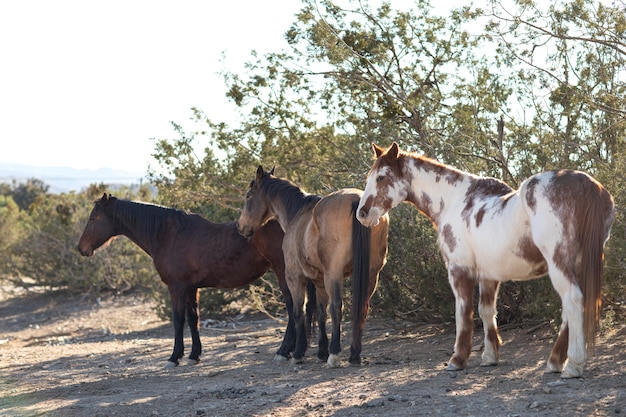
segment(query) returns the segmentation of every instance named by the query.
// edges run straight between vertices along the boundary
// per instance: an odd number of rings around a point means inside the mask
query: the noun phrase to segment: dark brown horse
[[[284,260],[282,250],[283,231],[277,222],[269,222],[250,240],[239,234],[235,223],[213,223],[197,215],[166,207],[123,200],[104,194],[102,198],[96,201],[88,222],[78,244],[78,250],[84,256],[91,256],[97,248],[105,247],[118,235],[125,235],[150,255],[162,280],[168,287],[172,303],[175,334],[174,350],[166,366],[176,366],[184,354],[183,332],[186,315],[191,332],[192,347],[188,363],[193,364],[198,363],[201,353],[201,344],[199,333],[198,289],[203,287],[234,288],[249,284],[267,272],[271,268],[275,272],[286,303],[289,319],[283,342],[277,353],[277,358],[288,358],[295,345],[295,334],[293,318],[293,302],[284,278]],[[314,292],[308,295],[314,301]]]
[[[239,229],[242,234],[253,237],[265,228],[269,219],[276,218],[285,232],[283,251],[285,255],[285,275],[294,303],[294,317],[296,329],[296,346],[292,356],[295,363],[301,362],[308,344],[303,313],[305,284],[311,279],[316,286],[319,333],[318,358],[326,361],[330,367],[339,366],[340,336],[340,327],[342,315],[342,290],[344,278],[352,274],[352,340],[349,362],[355,364],[360,363],[361,339],[370,299],[375,289],[380,271],[385,263],[387,250],[388,217],[383,216],[377,226],[370,229],[364,227],[356,220],[355,211],[362,192],[355,189],[343,189],[322,197],[308,194],[288,180],[275,177],[273,171],[265,173],[260,165],[246,197],[246,205],[239,220]],[[329,349],[325,328],[327,303],[329,299],[332,324],[332,335]]]

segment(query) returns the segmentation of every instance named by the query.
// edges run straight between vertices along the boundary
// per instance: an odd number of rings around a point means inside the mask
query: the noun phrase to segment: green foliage
[[[1,279],[8,279],[17,284],[26,287],[36,286],[51,289],[68,289],[75,292],[98,292],[108,290],[120,292],[141,288],[152,288],[158,281],[150,258],[128,239],[120,239],[107,249],[99,252],[91,258],[82,258],[76,249],[77,243],[91,211],[94,199],[107,190],[105,185],[92,185],[89,189],[79,194],[74,193],[55,195],[42,191],[48,187],[41,187],[41,192],[29,203],[27,209],[19,209],[12,201],[13,195],[0,198],[0,232],[3,237],[0,244],[4,246],[0,260],[2,273]],[[128,190],[120,190],[115,194],[124,199],[135,195]],[[26,187],[14,187],[15,192],[20,196]]]
[[[619,7],[579,0],[544,3],[522,0],[504,6],[499,0],[491,0],[486,8],[462,7],[442,16],[435,15],[429,0],[417,0],[411,10],[396,10],[386,1],[374,9],[366,2],[303,0],[302,9],[285,35],[289,49],[260,57],[254,54],[241,75],[223,71],[228,96],[244,116],[236,127],[214,121],[199,108],[192,112],[199,129],[189,133],[174,123],[174,137],[157,140],[154,156],[160,166],[148,174],[159,190],[159,203],[196,212],[218,222],[237,220],[245,192],[259,164],[295,182],[310,193],[325,194],[342,187],[362,187],[372,161],[371,142],[386,146],[396,140],[403,149],[417,151],[470,172],[501,178],[516,187],[529,175],[552,168],[584,169],[603,183],[614,196],[617,210],[611,239],[606,248],[604,303],[613,316],[626,301],[623,253],[626,248],[626,230],[624,225],[626,152],[626,86],[624,82],[626,17]],[[93,259],[82,259],[72,250],[91,205],[85,201],[101,196],[105,186],[95,185],[80,195],[49,196],[45,185],[33,180],[22,188],[0,186],[0,236],[1,262],[13,277],[29,277],[44,285],[76,285],[81,288],[123,288],[147,285],[157,280],[150,262],[126,239],[120,239]],[[432,225],[411,206],[403,205],[390,212],[389,257],[372,304],[374,314],[432,321],[449,320],[454,316],[453,298]],[[519,283],[505,282],[500,292],[500,320],[506,322],[557,316],[560,303],[548,279]],[[204,310],[218,313],[251,305],[274,312],[281,310],[275,281],[269,275],[249,288],[236,291],[203,290]],[[166,293],[162,285],[155,293],[163,312],[168,312]],[[145,192],[141,200],[152,198]]]
[[[28,210],[33,203],[40,197],[46,194],[49,188],[43,181],[35,178],[31,178],[24,183],[14,184],[13,188],[10,192],[10,194],[17,205],[23,210]]]
[[[191,135],[179,131],[181,138],[159,142],[157,158],[172,174],[159,183],[164,194],[175,193],[181,201],[193,201],[236,218],[248,184],[258,165],[277,166],[277,175],[291,179],[309,192],[323,194],[348,186],[362,187],[372,159],[371,142],[386,146],[395,140],[405,149],[421,152],[470,172],[502,178],[515,187],[529,175],[551,168],[580,168],[597,177],[614,195],[618,209],[612,238],[606,249],[606,303],[624,303],[625,293],[620,253],[625,247],[623,219],[625,151],[624,39],[625,19],[620,9],[576,0],[541,6],[532,1],[517,1],[517,8],[507,8],[495,0],[485,10],[466,6],[449,12],[448,16],[435,16],[428,0],[418,0],[412,10],[394,10],[390,2],[373,9],[365,2],[306,1],[285,36],[290,49],[260,57],[253,54],[244,74],[224,73],[230,97],[246,117],[234,128],[213,121],[199,109],[194,112],[197,121],[206,128]],[[391,211],[388,264],[383,271],[377,294],[372,302],[376,313],[425,320],[449,320],[454,315],[452,296],[432,225],[406,204]],[[537,317],[555,318],[561,305],[547,278],[530,282],[503,284],[500,295],[500,320],[505,322]],[[201,143],[205,148],[206,156],[189,155]]]

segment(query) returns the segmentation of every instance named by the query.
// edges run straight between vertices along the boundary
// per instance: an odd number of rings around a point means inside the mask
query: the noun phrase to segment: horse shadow
[[[344,366],[332,369],[315,361],[315,348],[311,346],[304,363],[296,366],[272,361],[275,346],[280,340],[281,326],[266,319],[242,323],[231,332],[220,329],[203,329],[203,341],[207,349],[200,365],[163,369],[163,356],[169,349],[167,324],[157,328],[161,339],[154,339],[155,329],[113,335],[117,349],[98,354],[91,353],[90,344],[108,342],[95,339],[81,343],[81,352],[31,364],[3,368],[5,391],[1,403],[7,412],[28,410],[30,415],[45,410],[51,415],[82,416],[132,415],[139,416],[170,415],[174,416],[209,415],[326,415],[330,416],[367,415],[405,416],[410,415],[526,415],[529,411],[540,416],[567,410],[580,414],[600,408],[613,412],[624,409],[626,378],[620,371],[626,363],[626,354],[611,356],[613,350],[601,343],[584,379],[561,381],[557,374],[544,374],[545,352],[550,350],[551,338],[549,329],[534,336],[521,331],[503,331],[503,359],[497,367],[479,367],[480,355],[475,351],[466,370],[454,372],[444,371],[454,340],[454,325],[418,325],[386,321],[369,323],[364,343],[370,356],[364,356],[362,366]],[[19,384],[46,381],[36,390],[22,391]],[[626,339],[626,326],[615,335],[613,344]],[[480,348],[480,335],[476,335],[476,349]],[[14,387],[14,392],[7,392],[6,386]]]

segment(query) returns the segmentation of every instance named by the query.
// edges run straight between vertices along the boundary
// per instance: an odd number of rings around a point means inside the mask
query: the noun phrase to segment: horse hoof
[[[330,354],[328,358],[327,363],[330,368],[336,368],[340,366],[340,359],[338,355],[336,354]]]
[[[178,366],[179,365],[178,362],[167,361],[164,367],[166,369],[174,368]]]
[[[274,362],[284,362],[288,361],[288,358],[279,354],[276,354],[273,359]]]
[[[290,362],[291,365],[295,365],[302,364],[304,362],[304,358],[294,358],[292,357],[289,362]]]
[[[200,362],[199,359],[188,359],[187,361],[187,365],[196,365]]]
[[[545,374],[546,373],[560,373],[562,370],[562,365],[555,364],[550,362],[548,362],[546,366]]]
[[[565,367],[561,373],[561,379],[567,379],[578,378],[582,377],[583,371],[583,367],[572,364],[571,361],[568,361]]]
[[[498,363],[498,358],[496,352],[495,354],[493,350],[485,350],[482,355],[480,365],[481,367],[496,366]]]
[[[455,365],[455,364],[451,362],[447,365],[446,370],[447,371],[453,372],[462,370],[464,368],[461,368]]]

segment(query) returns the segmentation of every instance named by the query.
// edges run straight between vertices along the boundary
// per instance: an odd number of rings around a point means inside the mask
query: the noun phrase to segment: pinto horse
[[[354,189],[342,189],[324,197],[308,194],[289,180],[274,177],[274,169],[266,173],[260,165],[246,195],[246,204],[238,222],[240,232],[246,236],[255,236],[270,219],[276,218],[285,232],[283,243],[286,281],[293,298],[296,335],[296,344],[292,361],[300,364],[308,345],[304,329],[303,308],[305,283],[311,279],[316,287],[319,334],[318,359],[327,361],[330,367],[339,367],[340,331],[342,312],[342,291],[343,279],[352,273],[352,340],[349,363],[360,364],[361,340],[370,300],[378,281],[378,275],[385,263],[387,250],[388,216],[382,216],[377,226],[370,229],[364,227],[357,221],[354,213],[362,191]],[[330,347],[325,329],[327,304],[329,299],[332,328]]]
[[[549,274],[552,283],[562,300],[562,323],[557,339],[547,362],[548,372],[561,372],[561,378],[573,378],[582,376],[587,351],[593,349],[599,319],[603,265],[603,247],[608,238],[614,216],[613,198],[602,185],[585,173],[565,170],[548,171],[529,177],[516,191],[500,180],[469,174],[420,155],[399,151],[395,142],[388,150],[372,145],[377,158],[370,171],[366,187],[358,208],[357,217],[364,225],[373,226],[392,208],[405,201],[415,205],[421,213],[428,217],[437,229],[440,248],[448,270],[448,276],[456,301],[456,338],[453,354],[446,369],[453,371],[466,368],[470,353],[473,330],[473,288],[478,281],[480,294],[478,311],[484,325],[484,347],[481,366],[497,365],[501,343],[496,322],[496,300],[500,282],[508,280],[529,280]]]
[[[118,199],[106,194],[95,202],[87,224],[78,244],[78,250],[84,256],[92,256],[97,249],[106,247],[116,236],[125,235],[152,257],[156,270],[168,288],[172,303],[175,337],[174,350],[165,367],[177,366],[184,353],[183,332],[186,314],[191,333],[192,345],[188,364],[198,364],[202,349],[199,334],[199,288],[208,287],[232,289],[251,283],[272,268],[276,274],[288,311],[288,324],[282,344],[277,353],[277,357],[288,358],[295,345],[295,332],[293,318],[293,302],[284,278],[284,260],[282,250],[283,231],[277,221],[268,222],[249,240],[239,234],[235,222],[225,223],[213,223],[200,216],[172,208]],[[314,287],[310,286],[309,298],[315,299]]]

